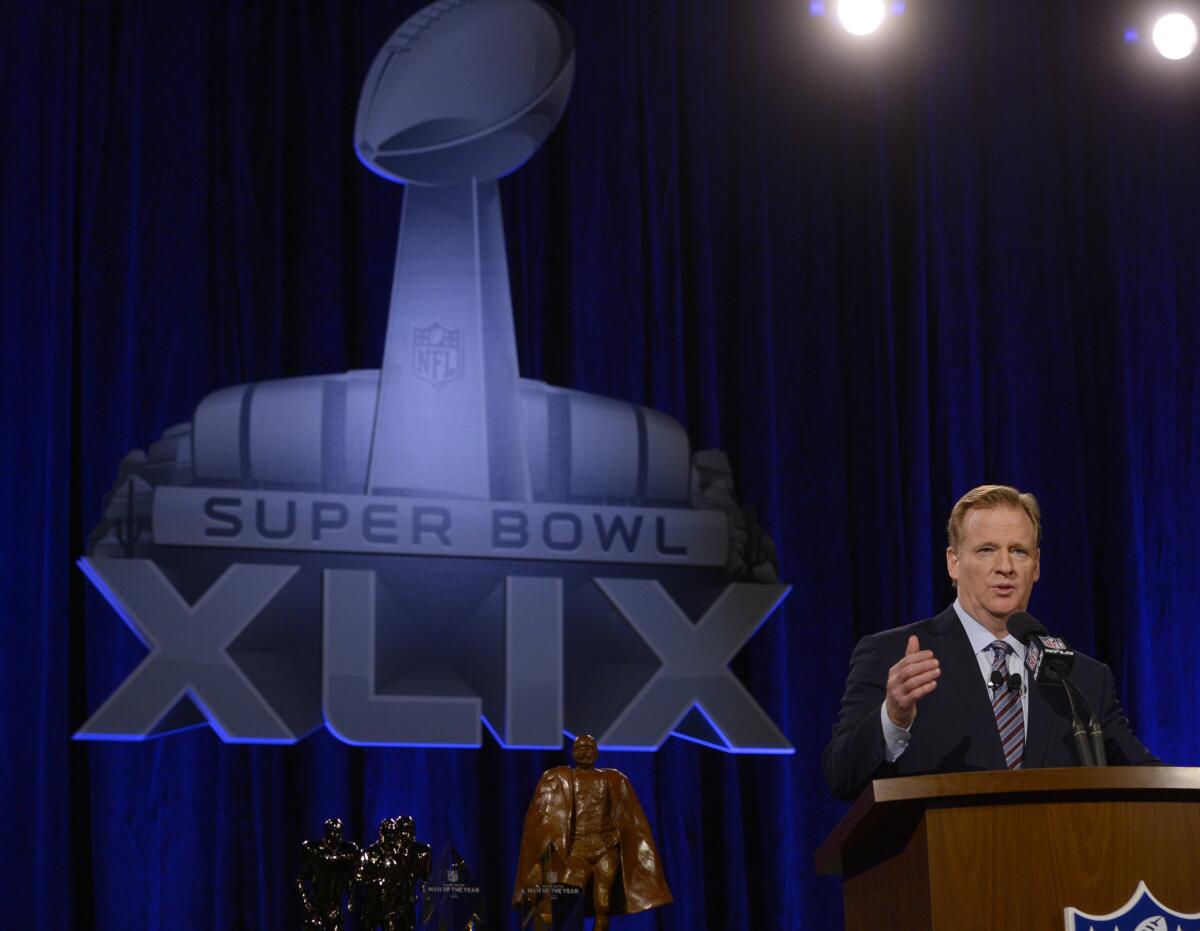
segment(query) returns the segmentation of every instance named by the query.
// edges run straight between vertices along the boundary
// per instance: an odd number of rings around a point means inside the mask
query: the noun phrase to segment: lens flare
[[[1196,47],[1198,37],[1196,24],[1183,13],[1173,13],[1161,17],[1153,27],[1152,41],[1159,54],[1170,60],[1178,60],[1188,57]]]
[[[843,27],[853,35],[867,35],[877,30],[884,20],[886,9],[884,0],[839,0],[837,7],[837,16]]]

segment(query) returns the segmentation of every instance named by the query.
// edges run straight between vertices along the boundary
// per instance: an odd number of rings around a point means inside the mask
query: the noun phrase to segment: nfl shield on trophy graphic
[[[458,329],[448,329],[436,323],[426,327],[413,327],[413,375],[434,385],[441,385],[458,378],[461,372],[462,331]]]

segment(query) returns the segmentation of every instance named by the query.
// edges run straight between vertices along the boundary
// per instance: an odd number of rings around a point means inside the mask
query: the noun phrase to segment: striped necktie
[[[1024,723],[1020,689],[1011,689],[1006,684],[993,688],[992,705],[1008,770],[1020,768],[1023,760],[1024,740]],[[993,651],[992,672],[998,671],[1008,678],[1007,656],[1014,651],[1011,646],[1001,641],[995,641],[987,647]]]

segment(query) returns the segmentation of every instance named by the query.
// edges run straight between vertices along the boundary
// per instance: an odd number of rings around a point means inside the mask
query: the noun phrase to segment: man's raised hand
[[[913,634],[908,640],[905,655],[889,670],[885,704],[888,717],[897,727],[908,728],[916,716],[916,702],[935,689],[940,672],[939,662],[930,650],[920,650],[918,638]]]

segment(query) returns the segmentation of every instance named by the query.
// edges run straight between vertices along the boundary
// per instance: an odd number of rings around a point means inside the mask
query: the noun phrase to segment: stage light
[[[1155,24],[1152,34],[1152,41],[1159,54],[1170,60],[1178,60],[1188,57],[1196,47],[1198,37],[1196,25],[1189,17],[1181,13],[1173,13],[1161,17]]]
[[[837,7],[837,16],[843,27],[851,34],[861,36],[872,33],[882,24],[886,11],[884,0],[839,0]]]

